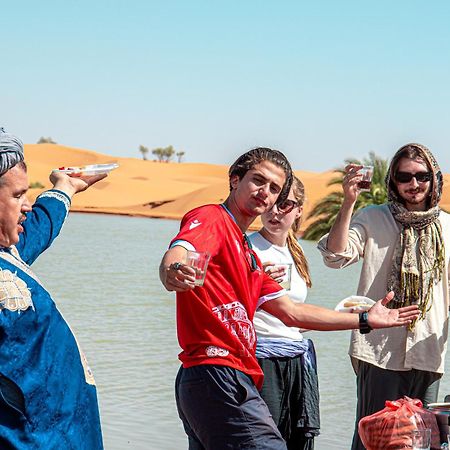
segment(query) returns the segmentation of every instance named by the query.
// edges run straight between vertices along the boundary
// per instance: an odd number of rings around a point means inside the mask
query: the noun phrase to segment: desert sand
[[[136,158],[118,158],[88,150],[77,149],[55,144],[29,144],[24,146],[30,183],[40,183],[45,187],[30,189],[29,194],[32,200],[43,191],[52,187],[48,177],[52,169],[64,166],[77,166],[115,162],[119,163],[119,168],[111,172],[109,176],[86,191],[75,196],[72,202],[71,211],[80,212],[115,214],[173,219],[179,220],[190,209],[204,204],[221,202],[228,196],[228,166],[197,163],[186,163],[146,161]],[[337,186],[330,187],[326,185],[334,176],[330,167],[330,171],[320,173],[295,170],[295,174],[302,180],[305,186],[307,199],[304,209],[305,218],[317,201],[333,190],[338,190]],[[450,190],[445,188],[441,205],[445,210],[450,210]],[[253,229],[259,228],[260,223],[258,219],[253,225]],[[445,175],[446,186],[450,180],[450,176]],[[307,220],[302,225],[303,230],[308,224]]]

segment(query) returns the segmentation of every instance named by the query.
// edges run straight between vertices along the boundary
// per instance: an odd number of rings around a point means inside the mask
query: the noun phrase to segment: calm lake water
[[[185,436],[175,408],[173,384],[179,365],[177,357],[179,350],[176,338],[174,294],[166,292],[160,284],[158,276],[159,263],[168,243],[178,230],[178,222],[172,221],[116,216],[72,213],[55,243],[34,265],[34,269],[53,296],[63,314],[74,330],[94,372],[99,395],[105,448],[109,450],[133,449],[138,450],[175,450],[187,448]],[[349,332],[309,332],[307,336],[314,340],[318,355],[321,404],[322,434],[316,441],[317,450],[343,450],[349,448],[353,431],[355,399],[355,380],[347,354]],[[354,267],[344,270],[331,270],[324,266],[314,243],[302,242],[311,267],[313,286],[308,296],[308,302],[333,308],[342,298],[355,293],[359,267]],[[450,392],[449,376],[445,376],[441,384],[440,399]]]

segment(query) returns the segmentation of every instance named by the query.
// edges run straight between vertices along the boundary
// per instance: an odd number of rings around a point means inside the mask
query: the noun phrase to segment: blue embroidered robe
[[[29,267],[43,251],[47,249],[60,231],[68,212],[70,200],[63,192],[51,190],[40,195],[23,225],[24,230],[17,245],[9,248],[0,248],[0,449],[87,450],[103,449],[101,430],[95,383],[92,374],[72,332],[57,308],[50,294],[43,286]]]

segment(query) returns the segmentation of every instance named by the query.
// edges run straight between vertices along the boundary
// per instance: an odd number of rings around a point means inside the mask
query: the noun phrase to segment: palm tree
[[[172,145],[169,146],[163,149],[163,153],[165,162],[169,163],[175,153],[175,150]]]
[[[156,156],[158,161],[161,162],[163,160],[164,156],[164,149],[162,148],[156,148],[152,150],[152,154]]]
[[[346,159],[344,166],[334,170],[339,175],[328,182],[328,186],[337,185],[341,186],[345,172],[345,166],[351,163],[374,166],[370,192],[363,192],[359,195],[355,205],[354,212],[369,205],[386,203],[387,199],[387,189],[385,183],[385,179],[388,166],[388,162],[376,156],[374,152],[369,152],[369,158],[364,159],[362,163],[354,159]],[[329,232],[336,219],[342,205],[344,199],[342,190],[332,192],[318,202],[309,213],[308,218],[317,218],[306,229],[302,237],[304,240],[318,240],[325,234]]]
[[[149,151],[150,150],[146,147],[142,145],[139,146],[139,150],[142,154],[143,158],[143,160],[147,160],[147,155]]]
[[[170,146],[162,148],[156,148],[152,150],[152,154],[154,154],[157,158],[159,162],[170,162],[170,161],[175,153],[175,150],[171,144]]]

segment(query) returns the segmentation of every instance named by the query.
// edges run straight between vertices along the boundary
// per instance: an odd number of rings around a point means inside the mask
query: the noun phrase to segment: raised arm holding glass
[[[358,171],[361,166],[350,164],[347,168],[343,183],[344,201],[335,223],[330,232],[319,241],[319,248],[327,265],[334,268],[342,268],[363,259],[357,294],[377,299],[392,290],[396,295],[387,307],[398,308],[414,304],[419,307],[420,317],[408,327],[385,330],[375,330],[368,334],[352,333],[349,353],[357,376],[357,403],[356,426],[352,449],[364,449],[357,432],[357,425],[360,419],[382,409],[386,400],[395,400],[406,395],[410,397],[421,399],[425,404],[437,401],[439,381],[443,373],[448,334],[450,231],[450,216],[439,208],[443,184],[442,173],[433,155],[425,146],[418,144],[407,144],[398,150],[391,161],[386,180],[388,192],[388,203],[364,208],[352,217],[354,206],[360,191],[358,186],[361,176]]]

